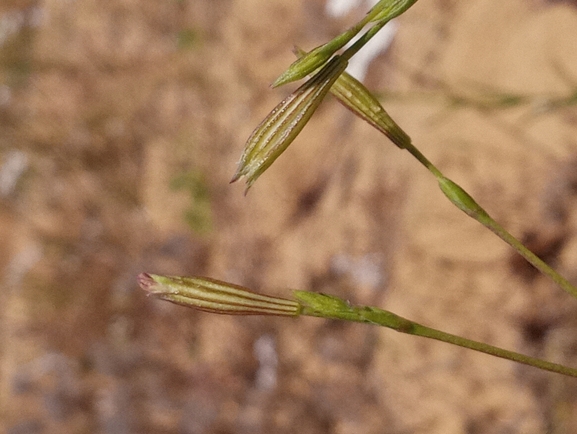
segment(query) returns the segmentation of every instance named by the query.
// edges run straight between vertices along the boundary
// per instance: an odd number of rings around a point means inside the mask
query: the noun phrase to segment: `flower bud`
[[[396,123],[385,110],[380,103],[362,83],[347,73],[343,73],[331,88],[331,93],[347,108],[359,117],[364,120],[384,134],[396,145],[402,149],[411,143],[411,139]]]
[[[269,114],[253,132],[247,141],[236,172],[231,181],[234,182],[244,175],[247,179],[247,191],[256,180],[288,147],[307,123],[334,83],[347,66],[347,62],[336,55],[321,70],[273,109]]]
[[[138,282],[142,289],[155,297],[177,304],[209,312],[223,314],[296,316],[300,315],[300,305],[296,301],[259,294],[244,287],[204,277],[184,277],[164,276],[142,273],[137,278]]]
[[[272,85],[273,88],[281,86],[288,83],[302,79],[313,72],[325,63],[333,55],[335,51],[342,48],[338,46],[334,50],[329,46],[330,42],[315,48],[308,53],[291,64],[288,69],[279,76]]]
[[[411,139],[394,121],[384,109],[380,103],[362,83],[346,72],[342,72],[329,91],[339,100],[339,102],[356,115],[384,134],[395,144],[402,149],[411,143]],[[294,51],[295,55],[299,57],[306,55],[303,50],[295,46]]]

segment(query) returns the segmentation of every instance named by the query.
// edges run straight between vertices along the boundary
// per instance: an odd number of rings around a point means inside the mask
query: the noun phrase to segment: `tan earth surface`
[[[0,307],[0,431],[10,433],[377,433],[394,434],[577,433],[577,381],[444,344],[364,325],[305,318],[226,317],[197,312],[146,297],[134,280],[140,272],[209,276],[289,298],[291,287],[332,293],[356,304],[374,304],[431,327],[577,367],[577,302],[528,266],[507,245],[446,201],[432,176],[415,161],[329,97],[288,151],[260,178],[245,198],[241,183],[228,185],[244,143],[253,128],[294,86],[272,90],[268,85],[293,61],[292,44],[309,49],[333,37],[364,14],[366,5],[340,19],[327,17],[322,0],[115,0],[3,0],[0,5]],[[577,9],[575,1],[421,0],[398,20],[399,30],[389,51],[372,62],[365,81],[418,146],[444,173],[467,189],[491,215],[569,278],[577,283]]]

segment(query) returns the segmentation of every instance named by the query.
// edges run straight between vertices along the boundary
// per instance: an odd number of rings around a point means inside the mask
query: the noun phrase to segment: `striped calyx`
[[[296,301],[259,294],[241,286],[204,277],[186,277],[164,276],[143,273],[138,276],[139,286],[153,296],[177,304],[209,312],[223,314],[256,315],[271,315],[296,316],[300,314],[300,305]]]
[[[326,95],[331,87],[347,66],[347,62],[336,55],[321,70],[273,109],[269,114],[253,132],[247,141],[236,172],[231,181],[235,181],[242,177],[246,177],[247,190],[266,169],[281,155],[309,121],[311,117]]]

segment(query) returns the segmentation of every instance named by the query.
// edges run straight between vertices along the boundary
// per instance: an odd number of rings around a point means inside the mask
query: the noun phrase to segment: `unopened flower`
[[[177,304],[209,312],[223,314],[296,316],[300,315],[300,305],[296,301],[256,293],[242,286],[203,277],[184,277],[164,276],[142,273],[137,278],[140,286],[152,296]]]
[[[313,49],[298,59],[290,65],[288,69],[279,76],[273,84],[274,88],[303,78],[310,74],[320,67],[340,49],[348,43],[370,22],[381,22],[385,23],[396,17],[405,11],[414,4],[417,0],[381,0],[375,5],[371,9],[364,18],[348,29],[330,41]]]
[[[358,80],[346,72],[342,72],[329,91],[349,110],[384,134],[401,149],[412,142],[410,138],[394,121],[385,110],[380,103],[366,87]],[[298,57],[306,55],[304,51],[295,46],[294,52]]]
[[[331,88],[331,93],[348,109],[384,134],[396,145],[402,149],[411,143],[411,139],[396,123],[385,110],[380,103],[362,83],[347,73],[343,73]]]
[[[334,83],[347,66],[347,62],[338,56],[334,56],[321,70],[273,109],[263,121],[253,132],[247,141],[236,172],[231,181],[234,182],[244,175],[247,180],[247,191],[255,181],[286,149],[307,123]]]

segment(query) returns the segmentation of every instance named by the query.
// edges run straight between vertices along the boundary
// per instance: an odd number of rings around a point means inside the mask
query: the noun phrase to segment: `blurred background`
[[[269,84],[293,61],[292,44],[309,49],[333,37],[368,11],[369,3],[316,0],[1,0],[0,13],[0,431],[10,434],[61,433],[440,433],[577,433],[577,381],[449,346],[372,327],[321,320],[216,316],[147,298],[134,279],[140,273],[210,276],[288,298],[291,288],[318,290],[361,304],[378,305],[428,326],[577,367],[577,302],[525,264],[504,243],[450,205],[439,192],[432,175],[329,97],[294,144],[243,197],[244,185],[229,184],[245,140],[263,117],[295,86],[271,90]],[[577,282],[577,6],[574,1],[518,0],[421,0],[389,28],[390,45],[382,41],[356,70],[414,142],[448,176],[463,186],[499,221],[573,282]]]

